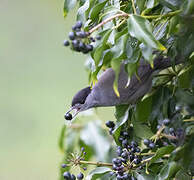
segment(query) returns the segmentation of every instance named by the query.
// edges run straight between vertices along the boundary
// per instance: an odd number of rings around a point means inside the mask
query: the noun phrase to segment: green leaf
[[[77,0],[65,0],[64,3],[64,7],[63,11],[64,15],[63,13],[64,17],[66,17],[68,12],[75,7],[75,6],[77,2]]]
[[[154,175],[150,173],[148,174],[144,173],[146,172],[142,172],[140,173],[136,173],[136,178],[139,180],[154,180]]]
[[[95,62],[95,65],[98,66],[103,54],[103,51],[107,49],[108,48],[106,44],[109,37],[112,31],[111,29],[107,31],[103,37],[101,44],[98,45],[93,54],[93,58]]]
[[[135,37],[140,41],[144,43],[146,45],[159,50],[164,51],[166,49],[160,42],[156,40],[152,32],[152,29],[150,24],[149,21],[142,17],[137,15],[131,15],[128,20],[128,32],[129,32],[131,36]]]
[[[107,173],[111,171],[111,169],[107,167],[98,167],[96,168],[90,172],[88,176],[87,175],[86,180],[96,180],[96,179],[101,177]]]
[[[154,135],[151,130],[151,128],[144,124],[140,122],[136,119],[134,119],[132,120],[133,128],[134,132],[136,136],[142,139],[144,139],[152,137]]]
[[[177,163],[173,161],[171,162],[167,162],[165,166],[161,169],[160,173],[157,175],[156,180],[169,180],[173,179],[178,171],[180,170],[181,166]]]
[[[166,154],[170,154],[175,148],[174,146],[170,145],[171,146],[162,147],[157,150],[155,154],[149,162],[149,167],[152,163],[157,162],[155,161],[162,157]]]
[[[142,43],[140,46],[142,53],[142,54],[145,59],[146,60],[150,62],[151,63],[153,63],[154,54],[153,53],[153,48],[149,46],[147,46]]]
[[[143,122],[147,122],[149,118],[150,114],[152,110],[152,96],[148,97],[137,103],[139,104],[136,105],[136,109],[135,114],[137,120],[138,118],[138,121]]]
[[[98,18],[99,18],[99,15],[101,11],[104,7],[106,4],[108,0],[106,0],[100,3],[98,3],[94,6],[90,15],[90,17],[93,21]]]
[[[138,64],[136,63],[129,63],[126,65],[126,69],[125,67],[127,74],[128,72],[129,80],[130,82],[130,79],[132,76],[137,70]]]
[[[189,176],[187,171],[186,173],[184,170],[180,170],[180,172],[179,170],[175,177],[175,179],[180,180],[192,180],[192,176]]]
[[[118,85],[119,75],[120,71],[121,61],[120,61],[116,59],[114,61],[114,58],[111,62],[111,66],[115,73],[115,77],[114,81],[113,86],[114,91],[118,98],[119,96],[120,98],[120,95],[118,89]]]
[[[119,138],[121,128],[124,123],[128,120],[129,116],[129,112],[130,106],[128,105],[122,105],[114,107],[116,108],[115,116],[117,120],[116,122],[116,126],[114,130],[113,135],[114,138],[118,145],[118,136]]]

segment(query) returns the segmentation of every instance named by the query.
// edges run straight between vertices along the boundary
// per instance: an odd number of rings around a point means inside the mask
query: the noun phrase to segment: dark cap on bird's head
[[[85,108],[84,104],[86,100],[86,99],[91,92],[91,87],[88,87],[84,88],[77,92],[74,96],[72,100],[71,106],[70,110],[66,113],[65,118],[66,120],[70,120],[76,116],[79,112],[85,110]],[[75,114],[69,119],[68,118],[71,111],[72,111],[75,110]]]

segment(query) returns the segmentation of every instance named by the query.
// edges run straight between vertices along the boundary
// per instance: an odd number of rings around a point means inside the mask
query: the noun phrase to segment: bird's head
[[[70,110],[65,114],[65,118],[66,120],[70,120],[74,118],[79,112],[86,110],[90,108],[86,102],[86,100],[88,96],[91,92],[91,87],[87,87],[83,89],[82,89],[75,94],[75,96],[74,96],[72,101]],[[73,117],[70,113],[71,112],[73,111],[74,111]]]

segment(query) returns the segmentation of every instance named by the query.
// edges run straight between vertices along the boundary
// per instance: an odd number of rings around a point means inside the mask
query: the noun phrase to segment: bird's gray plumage
[[[115,77],[115,73],[113,69],[109,68],[103,72],[98,81],[92,89],[85,88],[79,91],[74,97],[72,103],[72,109],[75,109],[80,112],[88,109],[93,107],[112,106],[126,104],[131,104],[137,101],[141,97],[147,93],[151,89],[152,83],[152,76],[153,72],[167,68],[171,66],[171,62],[169,58],[163,58],[161,55],[154,60],[154,68],[151,68],[150,64],[144,61],[140,61],[140,64],[138,68],[137,75],[133,75],[130,80],[128,86],[126,86],[128,82],[128,75],[125,69],[125,65],[121,64],[119,77],[118,82],[118,89],[120,97],[116,95],[113,89],[113,85]],[[178,60],[175,64],[179,64]]]

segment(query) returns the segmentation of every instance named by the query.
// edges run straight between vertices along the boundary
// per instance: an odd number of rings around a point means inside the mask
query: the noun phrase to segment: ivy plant
[[[142,59],[153,67],[155,58],[159,57],[167,57],[171,59],[172,65],[171,67],[162,71],[153,78],[152,87],[152,91],[147,94],[132,105],[121,105],[115,107],[115,121],[107,121],[106,123],[86,117],[87,120],[79,120],[79,123],[72,122],[71,128],[63,127],[59,141],[59,146],[64,155],[63,163],[60,169],[60,179],[75,179],[74,174],[78,171],[82,171],[76,178],[89,180],[102,179],[102,180],[109,179],[168,180],[172,179],[185,180],[192,180],[194,173],[194,62],[194,0],[120,0],[64,0],[64,17],[68,16],[68,12],[75,8],[77,12],[77,21],[70,31],[69,36],[69,40],[64,40],[64,45],[69,47],[74,52],[86,54],[86,61],[89,83],[93,85],[97,82],[98,75],[107,68],[111,68],[115,71],[114,90],[117,96],[119,96],[118,85],[118,79],[121,63],[125,62],[125,70],[127,71],[129,78],[134,75],[138,77],[137,70]],[[176,65],[177,58],[182,60],[181,65]],[[76,151],[80,146],[80,152]]]

